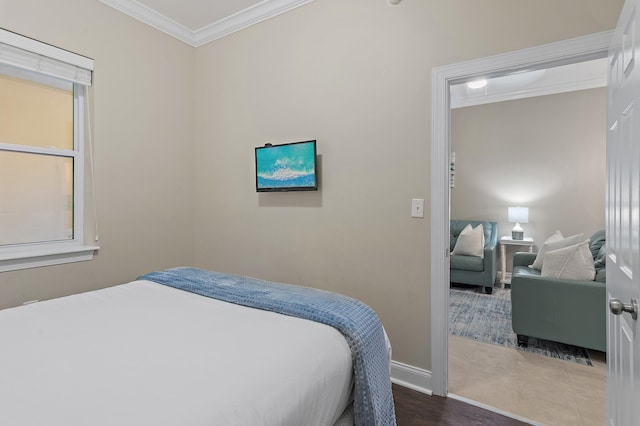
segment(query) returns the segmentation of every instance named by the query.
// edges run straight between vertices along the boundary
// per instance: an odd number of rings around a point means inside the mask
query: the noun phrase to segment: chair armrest
[[[513,267],[520,266],[527,266],[527,267],[533,263],[538,253],[520,252],[515,252],[513,258]]]
[[[497,273],[498,266],[497,257],[497,247],[498,243],[497,232],[497,227],[494,226],[493,232],[489,240],[485,242],[484,253],[484,271],[485,277],[483,278],[485,286],[489,287],[493,287]]]
[[[490,238],[489,240],[485,242],[485,250],[488,248],[493,249],[491,250],[496,249],[498,242],[498,235],[497,228],[498,227],[494,228]]]
[[[489,260],[495,261],[497,249],[498,240],[497,235],[497,230],[495,227],[490,238],[485,242],[484,251],[485,267],[489,266]]]

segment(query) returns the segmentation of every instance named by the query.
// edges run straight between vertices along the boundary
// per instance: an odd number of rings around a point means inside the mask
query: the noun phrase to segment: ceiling
[[[305,5],[314,0],[183,0],[179,1],[171,0],[98,0],[103,3],[193,46],[197,47],[298,7]]]
[[[458,108],[502,101],[518,99],[607,86],[607,57],[568,65],[539,70],[521,72],[499,77],[488,79],[486,86],[476,89],[471,88],[464,83],[451,86],[450,108]]]

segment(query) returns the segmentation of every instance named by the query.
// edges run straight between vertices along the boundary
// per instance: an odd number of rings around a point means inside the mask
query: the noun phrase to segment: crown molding
[[[253,25],[314,1],[315,0],[265,0],[253,6],[228,17],[213,23],[195,32],[195,46],[197,47]]]
[[[309,3],[315,0],[264,0],[251,7],[199,29],[194,31],[139,2],[135,0],[98,0],[115,9],[194,47],[198,47],[225,36]]]
[[[193,46],[195,37],[193,31],[186,27],[174,21],[162,14],[142,4],[135,0],[98,0],[101,2],[127,15],[176,38],[184,42]]]

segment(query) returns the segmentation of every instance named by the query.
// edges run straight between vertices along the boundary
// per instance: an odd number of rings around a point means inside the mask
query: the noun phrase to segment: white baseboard
[[[423,369],[395,361],[391,361],[391,382],[401,386],[403,386],[432,396],[432,379],[431,372]]]

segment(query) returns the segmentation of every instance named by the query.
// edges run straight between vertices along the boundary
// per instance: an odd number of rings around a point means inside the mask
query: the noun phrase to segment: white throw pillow
[[[459,235],[454,248],[451,254],[454,255],[462,255],[477,256],[483,258],[484,256],[484,234],[483,225],[480,224],[474,228],[469,223]]]
[[[555,239],[551,241],[546,240],[536,257],[532,265],[529,265],[529,267],[537,270],[541,270],[543,266],[544,257],[546,252],[566,247],[580,243],[583,239],[583,234],[578,234],[565,238],[559,239]]]
[[[563,235],[560,230],[556,230],[544,243],[555,241],[565,238]]]
[[[556,230],[552,235],[545,240],[532,265],[529,265],[529,267],[535,269],[540,270],[542,265],[543,258],[544,252],[543,254],[542,248],[544,248],[544,245],[550,242],[556,241],[560,240],[564,238],[560,230]],[[534,265],[538,266],[540,267],[535,267]]]
[[[592,281],[595,277],[595,270],[594,263],[591,252],[589,249],[589,239],[580,243],[555,250],[547,251],[544,256],[544,260],[540,276],[574,280],[585,280]]]

